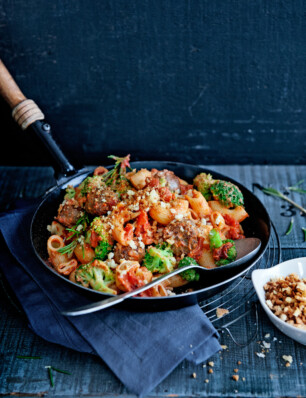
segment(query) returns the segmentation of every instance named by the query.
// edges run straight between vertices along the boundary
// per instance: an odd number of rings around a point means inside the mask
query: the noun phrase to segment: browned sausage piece
[[[85,204],[85,208],[88,213],[99,216],[103,215],[112,210],[113,206],[114,206],[119,202],[118,195],[110,188],[102,184],[98,187],[93,187],[87,194],[87,199]]]
[[[64,200],[64,201],[60,206],[58,210],[58,216],[56,217],[57,221],[58,221],[65,226],[70,228],[75,225],[78,220],[83,214],[84,212],[77,201],[73,198],[73,199]]]
[[[145,248],[140,247],[140,245],[138,241],[134,239],[132,244],[133,248],[129,245],[128,246],[124,246],[119,243],[116,244],[114,251],[114,259],[116,263],[119,263],[120,259],[124,259],[132,261],[136,261],[141,262],[143,259],[145,255]]]
[[[171,243],[173,252],[176,257],[179,257],[183,255],[187,255],[193,250],[197,247],[198,241],[198,230],[195,224],[192,220],[182,220],[180,221],[176,220],[167,225],[167,226],[164,230],[163,237],[165,241],[170,241]]]

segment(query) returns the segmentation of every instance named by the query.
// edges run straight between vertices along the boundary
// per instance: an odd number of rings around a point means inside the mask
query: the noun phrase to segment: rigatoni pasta
[[[240,224],[248,215],[244,208],[243,197],[238,187],[226,181],[214,180],[212,176],[202,173],[196,176],[192,184],[182,180],[170,170],[142,169],[138,171],[130,168],[128,156],[123,158],[113,157],[116,166],[110,170],[99,167],[77,187],[69,186],[55,218],[48,227],[51,235],[47,243],[50,266],[73,282],[89,288],[109,294],[131,291],[150,282],[154,278],[167,273],[178,267],[193,263],[208,268],[226,265],[235,259],[235,247],[234,240],[244,238],[243,230]],[[142,293],[143,297],[159,297],[175,294],[175,289],[199,280],[199,274],[192,269],[183,272]]]

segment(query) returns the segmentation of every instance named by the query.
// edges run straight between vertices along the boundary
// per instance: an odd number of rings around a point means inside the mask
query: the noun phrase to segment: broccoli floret
[[[230,242],[233,245],[228,249],[226,251],[227,258],[221,258],[214,263],[218,266],[226,265],[234,261],[235,260],[237,256],[237,252],[235,244],[233,240],[229,239],[222,240],[220,235],[219,232],[214,229],[210,231],[209,235],[210,243],[210,247],[213,252],[217,249],[218,249],[222,248],[225,244]],[[221,249],[220,253],[222,253],[222,249]]]
[[[206,200],[211,200],[212,196],[210,190],[211,185],[216,181],[213,179],[211,174],[201,173],[195,177],[193,183],[197,190],[202,193],[202,194]]]
[[[108,254],[108,253],[112,251],[112,246],[107,242],[109,241],[100,241],[98,245],[95,249],[95,258],[99,259],[100,260],[104,260]]]
[[[160,273],[166,273],[172,271],[176,262],[175,257],[174,259],[173,253],[169,245],[165,242],[156,246],[151,246],[147,251],[142,265],[146,267],[150,271],[153,273],[157,272]]]
[[[239,188],[235,185],[230,182],[219,180],[214,183],[210,188],[212,194],[215,200],[218,200],[220,203],[229,208],[231,207],[244,206],[244,199],[242,194]]]
[[[109,267],[103,262],[99,260],[95,260],[92,264],[88,264],[80,266],[76,271],[75,276],[76,281],[80,283],[85,286],[90,286],[92,289],[111,294],[116,294],[115,290],[110,288],[109,285],[113,284],[115,279],[113,273]]]
[[[112,239],[108,231],[106,231],[105,225],[101,217],[98,217],[94,218],[90,226],[90,231],[94,231],[99,237],[99,240],[97,245],[95,248],[95,257],[100,260],[104,260],[109,252],[111,252],[113,247],[112,243],[113,243]],[[86,239],[91,239],[90,237],[86,237]]]
[[[210,244],[210,248],[213,249],[218,248],[222,246],[223,242],[220,235],[218,231],[214,229],[212,229],[209,233]]]
[[[74,187],[69,185],[66,189],[66,193],[64,199],[73,199],[75,196],[76,192],[74,188]]]
[[[230,239],[225,239],[227,240],[223,240],[223,245],[224,245],[229,242],[233,244],[227,251],[227,258],[225,259],[221,259],[215,262],[217,266],[221,266],[226,265],[234,261],[236,261],[235,260],[237,256],[237,252],[234,241]]]
[[[179,274],[182,278],[188,281],[198,281],[200,278],[200,276],[198,272],[194,269],[188,269]],[[197,263],[193,258],[189,257],[185,257],[181,260],[180,261],[178,267],[181,267],[192,264],[197,265]]]

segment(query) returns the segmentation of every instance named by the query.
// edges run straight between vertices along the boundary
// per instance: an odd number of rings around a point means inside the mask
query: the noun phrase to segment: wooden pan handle
[[[35,121],[44,119],[44,115],[42,112],[33,100],[26,99],[26,98],[9,72],[0,58],[0,94],[12,109],[12,115],[15,120],[23,130],[24,130]]]
[[[9,105],[12,109],[16,106],[21,102],[25,100],[26,100],[26,98],[19,88],[15,81],[1,60],[0,61],[0,94]]]

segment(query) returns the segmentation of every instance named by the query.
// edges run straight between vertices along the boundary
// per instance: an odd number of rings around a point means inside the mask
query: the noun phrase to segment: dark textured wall
[[[63,150],[76,163],[102,163],[108,153],[132,153],[134,159],[168,159],[202,163],[305,163],[306,143],[306,7],[305,1],[235,0],[167,0],[163,1],[137,0],[51,0],[1,0],[0,5],[0,54],[27,96],[36,100],[44,111]],[[20,132],[10,119],[8,107],[0,101],[2,135],[6,134],[8,143],[0,147],[0,161],[4,164],[46,164],[48,159],[37,147],[35,140],[25,133]]]

